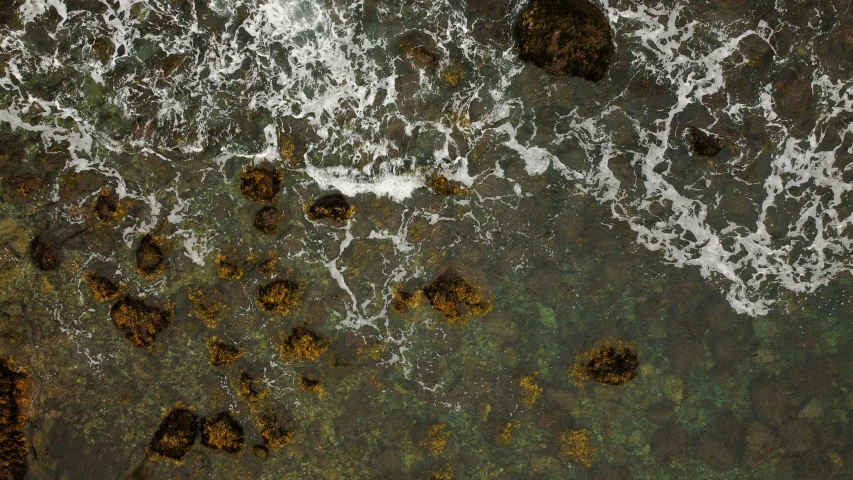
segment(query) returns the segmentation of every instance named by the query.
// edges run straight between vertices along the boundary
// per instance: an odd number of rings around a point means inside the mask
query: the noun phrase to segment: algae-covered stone
[[[281,348],[281,355],[286,358],[290,358],[304,360],[317,360],[327,349],[330,343],[325,339],[321,338],[312,331],[304,327],[298,326],[294,326],[289,337],[285,341]]]
[[[209,363],[213,366],[230,366],[231,363],[238,358],[243,355],[243,350],[237,347],[224,342],[214,336],[208,341],[207,346],[210,356]]]
[[[256,301],[261,310],[267,312],[277,312],[283,315],[287,315],[293,307],[299,304],[302,293],[300,286],[297,282],[291,280],[281,279],[260,287]]]
[[[265,397],[267,393],[265,386],[263,377],[253,375],[249,372],[244,370],[240,374],[238,388],[238,392],[248,403],[253,404],[259,401]]]
[[[633,345],[620,340],[605,339],[588,350],[583,352],[577,356],[575,365],[569,371],[569,376],[579,380],[593,380],[606,385],[621,385],[635,377],[639,363],[637,353]]]
[[[280,214],[277,208],[270,206],[265,206],[256,213],[253,225],[258,230],[266,234],[273,234],[277,229],[278,224],[280,220]]]
[[[92,205],[92,211],[99,220],[103,222],[108,222],[120,216],[119,195],[113,190],[105,187],[102,188]]]
[[[157,334],[166,328],[171,324],[173,317],[171,310],[147,305],[140,299],[126,296],[113,305],[110,315],[115,325],[130,343],[139,347],[147,349],[151,347]]]
[[[43,271],[50,271],[56,269],[60,262],[58,250],[50,243],[37,236],[32,241],[30,245],[30,255],[36,267]]]
[[[596,83],[604,77],[614,51],[614,45],[611,35],[611,28],[603,12],[587,0],[532,0],[526,10],[522,13],[515,30],[520,50],[519,56],[521,60],[532,63],[554,76],[573,75]]]
[[[241,172],[239,188],[241,193],[245,195],[251,200],[259,203],[272,202],[278,197],[282,184],[282,177],[281,173],[272,168],[250,166],[246,168]]]
[[[28,401],[26,397],[27,383],[27,378],[26,374],[16,371],[10,362],[3,360],[0,364],[0,478],[12,480],[24,479],[27,473],[26,458],[29,447],[22,429],[27,419],[27,413]]]
[[[558,441],[560,446],[560,452],[561,456],[570,462],[580,464],[587,467],[591,466],[596,449],[591,446],[590,441],[590,431],[586,429],[580,429],[576,430],[569,430],[558,437]]]
[[[268,448],[279,448],[285,446],[292,440],[293,434],[287,427],[287,422],[285,418],[274,411],[268,410],[260,415],[257,420],[257,425],[264,443],[264,446]]]
[[[206,418],[202,421],[201,432],[201,440],[202,444],[209,448],[222,450],[231,453],[236,453],[240,451],[245,443],[245,435],[243,429],[235,419],[231,416],[230,411],[224,411],[211,418]]]
[[[460,195],[469,193],[469,190],[464,187],[464,185],[458,182],[448,179],[442,175],[435,175],[426,182],[426,186],[432,190],[433,192],[445,195]]]
[[[443,314],[451,325],[463,325],[471,316],[487,314],[493,306],[481,287],[466,279],[458,269],[450,267],[422,291],[434,308]]]
[[[194,445],[199,426],[199,419],[193,411],[185,408],[176,407],[170,411],[162,421],[149,444],[149,450],[155,454],[174,459],[179,461]]]
[[[93,298],[98,302],[102,302],[111,300],[119,295],[125,286],[121,282],[117,282],[93,272],[87,272],[83,277],[84,282],[91,290]]]
[[[158,276],[165,270],[165,256],[163,252],[161,239],[150,234],[146,234],[142,238],[136,252],[136,260],[138,273],[144,277],[150,279]]]
[[[354,206],[350,205],[346,197],[341,194],[337,193],[324,196],[318,199],[308,208],[307,213],[309,220],[316,221],[326,219],[330,219],[340,223],[346,223],[354,212]]]

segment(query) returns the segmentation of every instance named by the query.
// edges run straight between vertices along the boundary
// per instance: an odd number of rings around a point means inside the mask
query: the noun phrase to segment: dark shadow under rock
[[[686,136],[692,147],[695,154],[702,157],[712,157],[718,154],[722,149],[721,140],[716,136],[692,126],[687,129]]]

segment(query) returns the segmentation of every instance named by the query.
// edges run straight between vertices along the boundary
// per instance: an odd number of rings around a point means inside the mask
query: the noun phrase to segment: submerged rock
[[[449,323],[458,325],[464,323],[472,316],[485,314],[491,311],[492,305],[490,300],[484,295],[480,286],[472,283],[463,277],[457,269],[450,267],[422,291],[432,306],[440,312],[447,319]]]
[[[56,269],[59,264],[59,253],[51,244],[41,239],[41,237],[37,236],[32,241],[30,245],[30,255],[36,267],[43,271],[50,271]]]
[[[238,394],[249,403],[256,403],[265,397],[267,393],[263,377],[253,375],[249,372],[244,370],[240,374],[238,388]]]
[[[220,278],[230,280],[239,280],[243,275],[243,270],[241,266],[228,260],[224,255],[218,253],[216,260],[218,267],[218,274]]]
[[[22,429],[27,419],[27,410],[28,402],[26,398],[27,382],[26,374],[13,370],[11,363],[4,360],[0,362],[0,479],[20,480],[25,478],[27,473],[26,458],[29,447]]]
[[[341,194],[331,194],[322,197],[315,201],[308,209],[307,213],[310,220],[315,221],[326,219],[331,219],[341,223],[346,223],[354,212],[354,207],[349,204],[347,198]]]
[[[224,342],[223,342],[214,336],[208,341],[207,346],[210,356],[209,364],[213,366],[230,366],[231,363],[238,358],[243,355],[242,349]]]
[[[101,190],[92,205],[92,210],[96,217],[103,222],[108,222],[119,216],[119,199],[118,195],[114,190],[104,187]]]
[[[282,185],[282,174],[273,168],[256,167],[248,166],[241,172],[239,188],[241,193],[245,195],[251,200],[258,203],[273,202],[277,197]]]
[[[600,9],[586,0],[532,0],[526,10],[522,13],[515,30],[520,50],[519,56],[521,60],[532,63],[554,76],[573,75],[596,83],[604,77],[614,51],[614,45],[608,20]]]
[[[97,302],[102,302],[110,300],[114,298],[120,294],[124,287],[122,283],[113,281],[105,277],[92,272],[87,272],[83,277],[83,281],[91,289],[93,297]]]
[[[289,337],[285,341],[281,348],[281,355],[286,358],[306,360],[315,360],[321,356],[327,349],[329,345],[328,341],[320,337],[310,330],[301,326],[294,326]]]
[[[426,186],[436,193],[447,195],[459,195],[468,193],[468,190],[459,182],[448,179],[442,175],[437,175],[426,181]]]
[[[277,312],[283,315],[287,315],[293,307],[300,303],[302,292],[298,283],[292,280],[280,279],[260,287],[256,301],[261,310],[267,312]]]
[[[235,419],[231,416],[230,411],[225,410],[212,418],[206,418],[202,421],[201,432],[201,440],[202,444],[209,448],[221,450],[230,453],[236,453],[240,451],[245,443],[245,435],[243,429]]]
[[[578,355],[575,364],[569,371],[570,376],[579,380],[593,380],[606,385],[621,385],[634,378],[639,364],[636,349],[630,344],[624,341],[607,339],[597,344],[590,349]]]
[[[161,247],[162,243],[161,239],[150,234],[146,234],[142,238],[136,252],[137,271],[145,278],[150,279],[159,275],[165,270],[165,256]]]
[[[719,137],[718,137],[692,126],[687,129],[687,139],[691,144],[696,155],[704,157],[712,157],[716,155],[721,151],[722,147]]]
[[[259,416],[257,420],[257,425],[264,443],[264,447],[269,448],[279,448],[288,444],[292,439],[292,432],[287,428],[285,419],[273,411],[266,411]]]
[[[280,218],[280,213],[277,208],[270,206],[265,206],[256,213],[253,225],[257,229],[262,232],[268,234],[273,234],[277,229]]]
[[[44,183],[44,177],[40,175],[19,175],[7,179],[7,183],[11,191],[17,196],[22,199],[31,199],[39,191],[40,191]]]
[[[435,41],[427,35],[417,32],[412,32],[405,36],[400,43],[400,51],[415,67],[424,68],[434,66],[437,64],[439,58],[436,52]]]
[[[146,305],[139,299],[126,296],[113,305],[110,315],[115,325],[130,343],[139,347],[147,349],[151,347],[157,334],[169,326],[174,316],[170,310],[162,310],[156,307]]]
[[[196,414],[189,409],[176,407],[169,412],[163,419],[149,445],[150,451],[156,454],[177,460],[181,459],[194,445],[199,426],[199,420]]]

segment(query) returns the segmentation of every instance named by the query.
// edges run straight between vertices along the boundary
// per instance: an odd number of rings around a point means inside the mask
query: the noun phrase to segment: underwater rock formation
[[[261,310],[267,312],[277,312],[283,315],[287,315],[293,307],[299,304],[301,298],[302,292],[299,284],[291,280],[281,279],[283,280],[276,280],[259,288],[258,296],[256,298],[256,302]]]
[[[550,74],[558,76],[573,75],[594,82],[601,80],[605,75],[614,51],[614,45],[611,34],[611,28],[603,12],[587,0],[532,0],[526,10],[522,13],[515,30],[519,46],[519,59],[532,63]]]
[[[125,296],[112,306],[110,315],[115,325],[130,343],[141,348],[149,349],[153,343],[157,334],[169,326],[173,318],[173,314],[170,309],[161,310],[160,308],[144,304],[141,299]]]
[[[321,356],[327,349],[329,345],[328,341],[316,335],[313,331],[301,326],[293,326],[290,335],[283,344],[281,348],[281,355],[286,358],[305,360],[315,360]]]
[[[181,459],[193,446],[199,429],[199,419],[193,411],[185,408],[176,407],[171,410],[162,421],[149,444],[150,451],[159,455],[177,460]]]
[[[426,186],[432,190],[433,192],[445,195],[461,195],[470,192],[461,183],[448,179],[442,175],[437,175],[426,181]]]
[[[273,202],[278,197],[282,184],[282,177],[281,173],[272,168],[258,167],[254,167],[250,166],[245,168],[241,173],[239,187],[241,193],[245,195],[251,200],[258,203]]]
[[[56,269],[59,264],[59,253],[52,245],[37,236],[32,241],[30,245],[30,255],[36,267],[43,271],[50,271]]]
[[[606,385],[621,385],[634,378],[639,364],[636,349],[629,343],[619,340],[606,339],[578,355],[575,364],[569,371],[569,375],[578,380],[593,380]]]
[[[279,448],[288,444],[292,439],[293,434],[286,426],[286,419],[270,409],[260,415],[257,420],[257,425],[265,447],[270,448]]]
[[[253,225],[258,230],[266,234],[273,234],[277,229],[280,218],[280,213],[277,208],[270,206],[265,206],[256,213]]]
[[[241,266],[227,260],[227,259],[224,255],[218,254],[216,260],[218,267],[218,276],[223,279],[232,280],[239,280],[243,275],[243,270]]]
[[[243,350],[237,347],[221,341],[215,336],[208,341],[207,346],[210,356],[209,364],[213,366],[229,366],[235,360],[243,355]]]
[[[687,130],[687,139],[692,146],[695,154],[702,157],[712,157],[716,155],[722,150],[722,146],[720,140],[717,136],[708,133],[695,127],[690,126]]]
[[[331,219],[341,223],[346,223],[354,212],[354,206],[350,205],[346,197],[341,194],[329,194],[318,199],[308,208],[307,212],[309,220],[316,221],[326,219]]]
[[[404,37],[400,42],[400,53],[406,58],[417,68],[424,68],[434,66],[437,64],[439,58],[436,52],[435,41],[427,35],[417,32],[412,32]]]
[[[484,295],[481,287],[472,283],[463,277],[457,269],[450,267],[423,290],[424,294],[435,309],[442,313],[449,323],[453,325],[460,325],[466,322],[471,316],[483,315],[492,310],[492,302]]]
[[[136,260],[138,273],[147,279],[153,278],[161,274],[165,268],[165,256],[161,247],[162,241],[157,237],[150,234],[145,234],[142,238],[136,252]]]
[[[252,404],[257,402],[265,397],[267,393],[264,383],[263,377],[256,376],[245,370],[240,373],[238,388],[238,392],[241,397],[249,403]]]
[[[119,203],[119,198],[117,192],[105,187],[101,189],[101,190],[92,205],[92,210],[95,215],[100,221],[105,222],[111,221],[115,218],[120,216]]]
[[[13,370],[11,363],[4,360],[0,362],[0,479],[19,480],[26,478],[26,458],[29,447],[22,431],[23,426],[26,422],[28,402],[26,398],[27,382],[26,374]]]
[[[222,450],[229,453],[236,453],[240,451],[245,443],[245,435],[243,429],[235,419],[231,416],[230,411],[226,410],[211,418],[206,418],[202,420],[201,427],[201,443],[205,446],[214,449]]]
[[[91,290],[93,298],[98,302],[102,302],[110,300],[118,296],[124,288],[124,285],[120,282],[115,282],[105,277],[93,272],[87,272],[83,277],[83,281]]]

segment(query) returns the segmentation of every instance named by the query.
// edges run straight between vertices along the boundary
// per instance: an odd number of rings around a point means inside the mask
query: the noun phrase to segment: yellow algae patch
[[[118,282],[114,282],[107,278],[99,275],[93,272],[88,272],[83,275],[83,282],[91,289],[93,297],[97,302],[102,302],[110,300],[116,297],[124,290],[125,286],[123,283]]]
[[[300,376],[298,380],[297,385],[302,390],[315,393],[321,398],[325,396],[327,392],[326,391],[321,384],[320,380],[314,377],[310,376]]]
[[[301,299],[302,292],[298,283],[292,280],[280,279],[260,287],[256,301],[261,310],[267,312],[277,312],[283,315],[287,315],[293,307],[297,306]]]
[[[536,402],[544,390],[537,385],[538,372],[534,372],[521,378],[519,383],[521,388],[523,404],[527,407],[532,407]]]
[[[469,190],[464,187],[461,183],[447,179],[444,175],[436,175],[427,180],[426,186],[437,193],[447,195],[460,195],[469,193]]]
[[[209,363],[213,366],[230,366],[231,363],[243,355],[243,350],[237,347],[221,341],[217,337],[213,336],[208,341],[207,346],[210,356]]]
[[[575,363],[568,371],[569,376],[574,379],[576,384],[581,384],[586,380],[593,380],[606,385],[621,385],[634,378],[639,364],[636,349],[633,344],[621,340],[605,339],[577,356]]]
[[[226,260],[228,259],[223,254],[218,254],[216,258],[216,262],[218,266],[218,274],[220,278],[231,280],[239,280],[243,275],[242,267]]]
[[[491,300],[484,295],[482,287],[471,283],[463,277],[454,267],[449,268],[424,289],[424,293],[431,305],[443,315],[451,325],[459,326],[465,324],[472,316],[483,315],[491,311],[492,307]]]
[[[587,467],[591,466],[593,457],[595,453],[595,449],[591,446],[589,441],[590,431],[586,429],[580,429],[578,430],[571,430],[562,434],[558,438],[558,442],[560,446],[560,452],[561,456],[573,463],[581,464]]]
[[[442,453],[447,444],[447,439],[444,430],[445,424],[435,424],[429,429],[425,438],[420,443],[420,445],[428,450],[433,455],[438,455]]]
[[[281,348],[281,355],[286,358],[305,360],[315,360],[321,356],[327,349],[329,345],[328,341],[319,337],[312,331],[300,326],[294,326],[289,337],[285,341]]]
[[[520,427],[520,422],[514,420],[506,423],[501,429],[498,436],[497,441],[498,445],[507,446],[512,442],[513,432]]]

